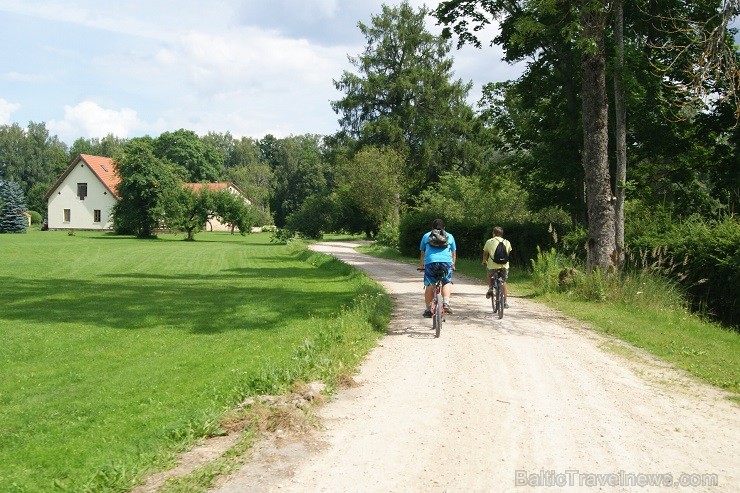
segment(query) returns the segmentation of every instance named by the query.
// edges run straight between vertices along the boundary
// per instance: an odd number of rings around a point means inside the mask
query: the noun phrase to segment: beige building
[[[119,180],[115,173],[115,167],[111,158],[81,154],[76,158],[52,186],[45,196],[48,206],[47,224],[49,229],[112,230],[111,210],[117,201],[116,186]]]

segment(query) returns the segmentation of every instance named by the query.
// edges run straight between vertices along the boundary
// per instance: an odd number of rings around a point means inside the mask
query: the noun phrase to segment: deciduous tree
[[[403,157],[393,150],[367,146],[360,151],[340,169],[337,181],[336,193],[340,207],[338,212],[340,216],[338,226],[353,232],[365,232],[367,236],[374,236],[383,222],[389,220],[398,220],[400,203],[401,181],[400,171],[403,163]]]
[[[181,129],[173,132],[164,132],[154,140],[154,153],[159,159],[168,161],[179,166],[184,172],[183,180],[187,182],[215,182],[221,179],[224,159],[222,154],[210,144],[203,141],[192,131]]]
[[[321,138],[316,135],[291,136],[274,142],[271,148],[275,186],[271,202],[271,208],[275,216],[275,224],[279,227],[284,226],[286,218],[292,213],[298,210],[306,199],[310,196],[319,193],[327,193],[326,170],[321,151]]]
[[[176,203],[176,199],[181,193],[182,183],[172,165],[157,158],[154,154],[150,138],[137,138],[130,141],[125,147],[125,151],[116,162],[116,171],[120,179],[117,189],[120,199],[113,208],[113,221],[115,230],[120,233],[134,234],[142,238],[154,236],[155,231],[165,219],[167,211]]]

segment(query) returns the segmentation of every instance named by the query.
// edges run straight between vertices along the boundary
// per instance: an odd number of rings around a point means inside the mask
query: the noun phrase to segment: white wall
[[[48,229],[75,229],[98,230],[112,229],[111,210],[116,200],[92,171],[84,162],[79,162],[62,183],[48,199]],[[87,196],[81,201],[77,195],[77,183],[87,183]],[[94,213],[95,209],[100,210],[101,216],[101,222],[94,222]],[[64,209],[70,209],[70,222],[64,221]]]

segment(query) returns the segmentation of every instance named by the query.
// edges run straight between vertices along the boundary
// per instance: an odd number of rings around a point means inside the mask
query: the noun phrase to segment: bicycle
[[[494,271],[491,277],[491,280],[489,284],[489,288],[493,293],[491,297],[492,308],[494,314],[498,314],[499,319],[503,318],[505,304],[504,289],[503,282],[504,284],[504,273],[505,269],[501,268]]]
[[[432,318],[432,326],[435,333],[435,339],[440,336],[442,322],[446,321],[442,292],[442,282],[447,273],[445,270],[439,270],[434,272],[435,277],[434,290],[431,306]],[[425,269],[421,268],[417,268],[418,271],[424,272]]]

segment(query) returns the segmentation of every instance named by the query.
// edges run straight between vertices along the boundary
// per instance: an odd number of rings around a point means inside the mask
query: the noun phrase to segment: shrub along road
[[[439,339],[433,338],[430,320],[421,317],[423,307],[421,282],[415,266],[374,258],[355,252],[350,242],[317,244],[312,248],[330,254],[369,273],[394,297],[395,312],[387,335],[369,355],[355,378],[360,385],[340,391],[332,401],[318,410],[323,430],[300,436],[279,435],[258,445],[250,462],[214,490],[223,493],[247,491],[343,492],[436,491],[656,491],[681,481],[692,491],[739,491],[738,458],[740,454],[740,413],[724,392],[697,381],[623,343],[601,336],[541,305],[513,296],[503,321],[493,318],[482,281],[456,277],[451,304],[455,314],[448,317]]]

